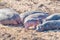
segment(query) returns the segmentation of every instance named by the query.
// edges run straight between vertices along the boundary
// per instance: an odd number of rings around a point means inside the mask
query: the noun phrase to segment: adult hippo
[[[41,13],[36,13],[38,14],[34,14],[27,16],[24,20],[24,25],[26,29],[27,29],[32,26],[34,26],[36,28],[37,25],[42,23],[43,19],[45,19],[48,15],[44,13],[39,14]]]
[[[27,12],[20,14],[21,20],[23,24],[25,18],[30,15],[39,13],[40,14],[44,14],[48,15],[48,13],[46,13],[38,11],[31,11]]]
[[[50,20],[52,21],[47,21],[43,23],[38,25],[36,29],[36,31],[40,31],[39,32],[51,30],[60,29],[60,20]]]
[[[6,25],[10,24],[13,25],[21,24],[21,20],[19,15],[21,15],[12,9],[10,8],[3,8],[1,9],[0,10],[0,23]]]

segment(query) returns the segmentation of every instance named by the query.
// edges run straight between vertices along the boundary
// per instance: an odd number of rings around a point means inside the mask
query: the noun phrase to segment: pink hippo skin
[[[24,22],[25,28],[26,30],[30,28],[28,27],[32,27],[33,26],[35,30],[36,28],[36,27],[39,23],[39,21],[37,20],[30,20],[28,21],[25,23]]]
[[[16,25],[18,23],[14,20],[3,20],[5,21],[0,21],[0,23],[4,25],[9,24],[11,24],[14,25],[12,24]]]

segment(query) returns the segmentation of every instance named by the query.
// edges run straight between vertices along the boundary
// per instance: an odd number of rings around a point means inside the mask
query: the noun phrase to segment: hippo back
[[[0,9],[0,21],[3,20],[5,20],[11,18],[15,15],[15,16],[20,14],[15,11],[9,8],[2,8],[4,9]]]
[[[33,14],[28,16],[24,19],[24,23],[29,20],[33,19],[36,20],[40,20],[40,22],[42,18],[43,19],[47,17],[49,15],[45,14],[41,13],[42,14],[38,13],[37,14]]]
[[[29,11],[31,12],[26,12],[22,14],[20,14],[21,19],[23,22],[25,18],[30,15],[39,13],[40,14],[47,14],[48,16],[48,13],[45,13],[37,11]]]
[[[60,13],[56,13],[54,14],[53,14],[49,16],[45,19],[45,21],[52,20],[59,20],[60,18]]]
[[[38,31],[44,31],[51,30],[60,29],[60,20],[50,20],[52,21],[47,21],[42,24],[38,25],[36,29]]]

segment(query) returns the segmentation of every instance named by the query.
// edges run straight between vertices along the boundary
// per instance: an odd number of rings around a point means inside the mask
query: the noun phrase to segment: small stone
[[[1,35],[4,37],[9,38],[11,37],[11,34],[7,33],[5,33]]]
[[[11,37],[10,40],[15,40],[15,37]]]

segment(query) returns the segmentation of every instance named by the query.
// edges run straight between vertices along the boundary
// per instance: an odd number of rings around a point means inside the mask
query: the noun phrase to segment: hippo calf
[[[39,20],[38,20],[30,19],[32,20],[28,20],[25,24],[24,22],[25,29],[30,29],[28,28],[33,26],[34,28],[32,29],[36,29],[36,27],[39,23]]]
[[[52,21],[47,21],[43,23],[38,25],[36,31],[40,31],[39,32],[51,30],[60,29],[60,20],[50,20]]]
[[[34,26],[36,28],[37,25],[42,23],[42,20],[48,16],[47,14],[41,13],[42,14],[38,13],[37,14],[33,14],[28,16],[24,19],[24,25],[26,29],[27,29],[32,26]]]
[[[0,9],[0,23],[5,25],[6,23],[7,25],[10,24],[14,25],[21,24],[21,20],[19,14],[20,13],[18,13],[12,9],[10,8],[4,8]]]

